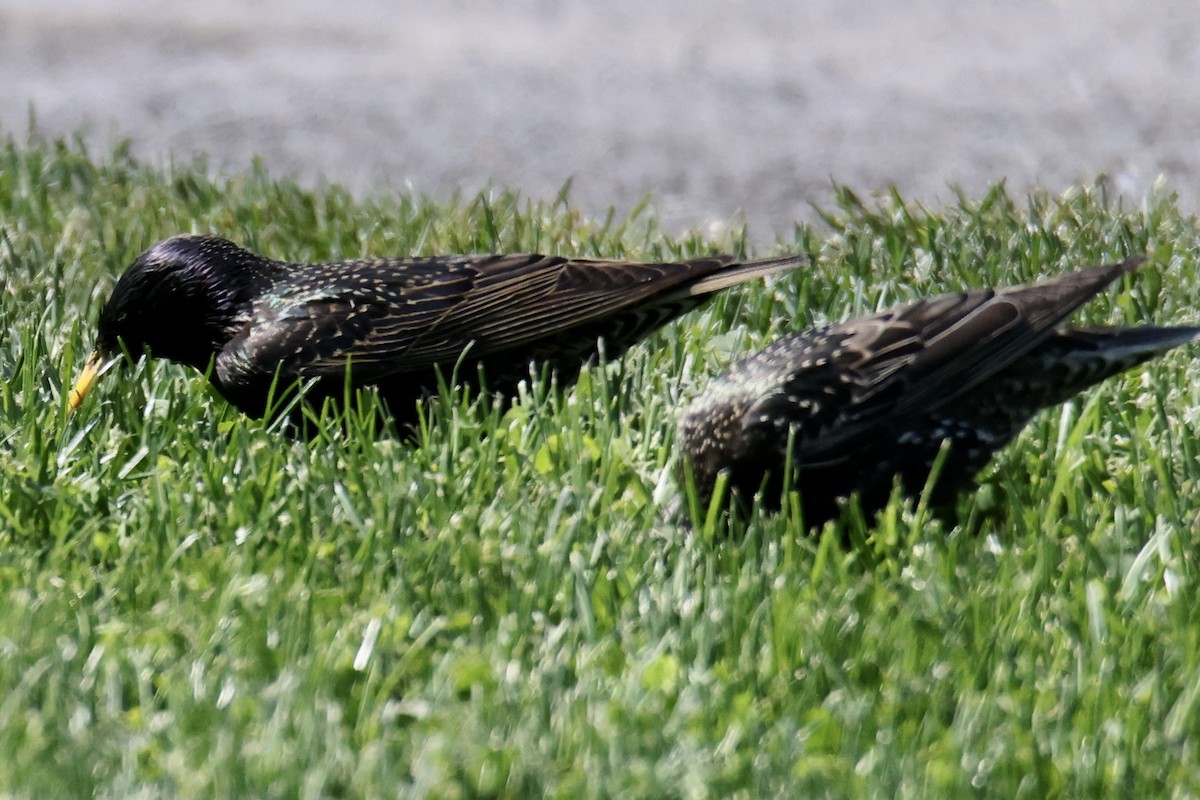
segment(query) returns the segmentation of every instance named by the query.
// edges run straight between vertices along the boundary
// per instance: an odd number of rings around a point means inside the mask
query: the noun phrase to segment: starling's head
[[[106,361],[124,350],[135,356],[147,350],[154,357],[165,358],[205,370],[212,356],[235,334],[271,263],[223,239],[207,236],[178,236],[160,242],[139,256],[119,279],[99,317],[96,350],[71,393],[70,408],[77,408]]]

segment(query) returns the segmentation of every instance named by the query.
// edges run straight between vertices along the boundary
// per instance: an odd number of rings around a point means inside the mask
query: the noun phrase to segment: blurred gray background
[[[809,202],[827,203],[834,179],[866,195],[894,184],[909,198],[934,206],[953,199],[952,185],[974,194],[1002,178],[1018,194],[1037,186],[1057,191],[1107,172],[1114,188],[1136,201],[1160,176],[1194,208],[1200,174],[1200,7],[1195,0],[1010,0],[1003,2],[840,0],[733,2],[598,0],[594,2],[482,2],[219,0],[190,4],[125,0],[0,0],[0,129],[21,140],[33,108],[40,131],[53,136],[84,132],[95,155],[127,136],[136,155],[152,163],[208,152],[214,169],[240,170],[259,154],[273,174],[344,183],[356,191],[418,191],[444,197],[458,187],[470,193],[493,182],[548,201],[570,177],[574,204],[590,214],[629,207],[650,191],[667,230],[716,227],[745,216],[757,241],[789,235],[793,220],[814,218]]]

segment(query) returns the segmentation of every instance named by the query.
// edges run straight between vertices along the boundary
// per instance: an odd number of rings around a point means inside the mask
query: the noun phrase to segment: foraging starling
[[[804,257],[790,256],[745,263],[720,255],[677,263],[643,264],[533,255],[501,255],[361,260],[318,264],[272,261],[214,236],[176,236],[149,248],[124,272],[100,314],[96,350],[70,394],[70,409],[78,407],[107,360],[125,349],[136,357],[144,351],[209,373],[215,388],[242,412],[257,418],[268,412],[268,400],[300,381],[311,382],[304,399],[318,407],[323,399],[342,399],[347,386],[375,385],[400,424],[415,419],[417,399],[437,390],[438,369],[448,381],[460,361],[458,376],[472,383],[482,369],[488,390],[510,394],[528,374],[531,360],[550,364],[562,382],[574,380],[603,337],[608,355],[615,357],[644,336],[726,287],[799,265]]]
[[[950,446],[930,499],[933,506],[947,505],[1000,448],[1009,442],[1038,410],[1062,403],[1087,387],[1200,336],[1197,327],[1059,327],[1062,320],[1115,279],[1137,268],[1142,258],[1096,267],[1033,285],[942,295],[873,315],[789,336],[738,362],[711,384],[683,415],[678,430],[685,474],[690,471],[701,502],[709,502],[720,472],[728,472],[728,487],[743,502],[765,486],[762,502],[769,508],[779,508],[789,434],[792,438],[792,487],[799,492],[806,524],[814,527],[838,515],[838,501],[858,492],[864,513],[872,515],[887,503],[897,476],[905,494],[916,495],[923,489],[944,439]]]

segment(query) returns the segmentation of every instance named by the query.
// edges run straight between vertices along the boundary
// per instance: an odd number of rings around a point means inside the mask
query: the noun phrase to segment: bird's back
[[[397,414],[411,416],[413,398],[436,390],[439,375],[474,384],[482,371],[488,390],[507,393],[529,375],[531,361],[554,370],[563,382],[572,380],[603,338],[612,357],[724,287],[799,265],[800,256],[737,264],[731,256],[716,256],[675,263],[647,264],[533,255],[508,255],[369,260],[329,264],[280,265],[269,288],[254,305],[249,322],[218,356],[216,379],[224,394],[250,414],[262,414],[260,399],[276,377],[316,381],[315,395],[340,396],[346,384],[378,386]]]
[[[879,314],[786,337],[736,364],[697,399],[680,420],[680,447],[704,497],[721,469],[728,470],[734,489],[748,498],[767,480],[767,504],[777,501],[789,439],[798,483],[816,520],[834,513],[833,499],[858,491],[869,510],[887,501],[896,475],[910,494],[921,490],[944,441],[951,442],[934,500],[950,498],[1001,447],[1008,443],[1039,409],[1060,403],[1093,384],[1197,337],[1195,328],[1055,328],[1063,318],[1114,279],[1136,267],[1140,259],[1093,268],[1037,284],[998,291],[987,290],[938,296]]]

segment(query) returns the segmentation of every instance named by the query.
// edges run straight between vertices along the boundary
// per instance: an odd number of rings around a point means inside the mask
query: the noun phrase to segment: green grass
[[[563,197],[543,205],[499,191],[442,205],[415,197],[357,199],[335,186],[309,191],[256,170],[212,180],[201,163],[154,170],[118,152],[94,160],[81,145],[32,141],[0,148],[0,586],[0,796],[203,797],[821,797],[1174,797],[1200,794],[1200,605],[1194,601],[1200,500],[1198,352],[1181,352],[1107,383],[1059,411],[1045,413],[981,475],[981,490],[962,499],[959,528],[930,519],[911,504],[892,504],[878,522],[843,519],[863,545],[843,552],[835,525],[813,539],[795,531],[791,514],[681,529],[661,510],[677,493],[672,465],[675,411],[731,359],[786,331],[940,290],[1020,281],[1145,251],[1155,264],[1091,304],[1081,316],[1092,321],[1196,321],[1200,302],[1199,225],[1162,196],[1125,208],[1107,199],[1103,183],[1059,197],[1010,198],[1001,188],[935,212],[892,196],[864,204],[846,191],[819,231],[800,227],[781,248],[811,252],[813,269],[725,295],[564,392],[537,382],[515,405],[483,404],[452,394],[433,406],[419,445],[362,435],[352,420],[302,444],[236,414],[195,373],[157,361],[107,378],[75,417],[66,415],[65,390],[89,350],[96,313],[117,275],[146,246],[178,231],[215,231],[275,257],[322,259],[363,255],[520,250],[650,259],[745,247],[740,231],[718,240],[665,237],[646,208],[627,219],[584,220]]]

